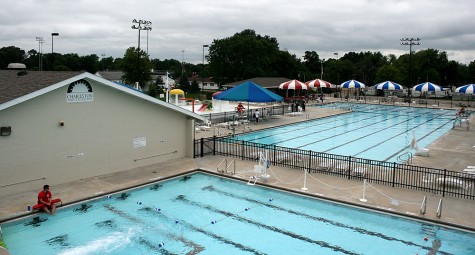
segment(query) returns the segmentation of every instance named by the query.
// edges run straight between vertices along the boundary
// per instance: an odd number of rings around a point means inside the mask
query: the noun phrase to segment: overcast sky
[[[412,47],[415,51],[431,48],[447,52],[449,59],[468,64],[475,59],[475,0],[300,0],[143,0],[139,1],[107,0],[2,0],[0,11],[0,47],[16,46],[26,51],[39,48],[35,37],[44,37],[43,53],[51,53],[51,32],[61,34],[54,38],[54,51],[62,54],[75,53],[82,55],[95,54],[122,58],[126,49],[138,45],[138,31],[131,28],[133,19],[152,21],[152,29],[148,34],[148,51],[151,58],[172,59],[198,64],[202,62],[203,45],[211,44],[214,40],[229,37],[245,29],[253,29],[258,34],[276,37],[281,49],[302,57],[305,51],[315,51],[323,58],[336,58],[335,53],[340,57],[348,52],[379,51],[385,55],[409,53],[409,46],[400,45],[400,38],[420,38],[421,45]],[[147,31],[141,31],[141,48],[147,50]]]

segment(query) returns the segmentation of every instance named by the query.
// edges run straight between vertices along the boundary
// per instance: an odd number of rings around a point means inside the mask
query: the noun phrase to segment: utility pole
[[[39,45],[39,49],[38,54],[39,56],[38,71],[42,71],[42,44],[45,42],[43,37],[36,37],[36,41],[37,41]]]
[[[413,85],[412,82],[412,46],[415,45],[420,45],[420,38],[401,38],[400,41],[401,41],[401,45],[405,45],[405,46],[409,45],[410,49],[409,69],[409,82],[408,97],[411,97],[411,90]]]

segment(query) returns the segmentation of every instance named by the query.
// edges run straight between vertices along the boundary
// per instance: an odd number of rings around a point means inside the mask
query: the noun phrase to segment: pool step
[[[434,225],[432,225],[422,224],[422,234],[429,236],[435,237],[436,235],[437,227]]]

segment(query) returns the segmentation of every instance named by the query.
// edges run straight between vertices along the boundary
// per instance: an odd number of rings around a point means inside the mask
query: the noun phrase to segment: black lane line
[[[374,134],[375,133],[383,132],[384,131],[388,129],[386,128],[382,129],[381,129],[375,132],[372,132],[368,134],[355,139],[339,145],[332,148],[328,149],[322,152],[327,152],[337,148],[341,147],[358,140],[365,138]],[[411,119],[416,119],[416,118],[421,116],[422,115],[418,115],[411,118],[409,118],[400,122],[394,125],[398,125],[402,123],[406,122]],[[374,124],[381,123],[382,121],[374,123]],[[349,132],[357,130],[360,128],[352,130]],[[356,154],[352,156],[355,156],[362,152],[360,152]],[[342,134],[349,133],[347,132],[346,132]],[[367,127],[369,126],[364,126]],[[403,131],[402,133],[404,133]]]
[[[221,242],[226,244],[231,245],[243,251],[249,252],[256,255],[266,255],[266,254],[252,248],[239,243],[237,243],[225,237],[223,237],[207,231],[201,228],[195,226],[183,220],[179,220],[179,224],[183,225],[188,228],[200,233],[215,239]],[[167,216],[161,211],[159,212],[155,210],[150,207],[145,207],[140,210],[142,210],[148,213],[159,216],[163,219],[173,222],[175,218],[172,218]]]
[[[450,120],[443,125],[442,125],[430,132],[423,136],[419,139],[417,140],[421,140],[425,138],[441,128],[451,122],[452,122],[453,119]],[[384,159],[384,161],[386,161],[400,153],[406,149],[408,148],[406,147],[402,149],[388,157],[389,158]]]
[[[307,136],[326,131],[339,127],[340,127],[364,121],[370,119],[374,118],[374,115],[379,115],[386,114],[382,112],[380,113],[374,113],[361,111],[355,111],[355,113],[370,113],[373,115],[370,117],[356,120],[352,122],[342,124],[337,126],[333,126],[328,128],[319,130],[316,132],[308,133],[308,134],[283,140],[272,144],[277,144],[281,143]],[[308,126],[306,126],[299,128],[290,130],[285,132],[281,132],[278,134],[293,133],[299,130],[308,129]],[[318,123],[318,125],[323,125],[331,123],[337,121],[334,119],[340,116],[332,116],[329,120],[329,121]],[[257,138],[255,138],[251,140],[246,140],[249,142],[255,142],[261,139],[262,139],[274,136],[273,134],[270,134],[266,136],[261,136]],[[307,144],[294,148],[300,148],[304,146],[306,146],[316,142],[312,142],[312,143]],[[390,113],[398,111],[398,109],[394,109],[388,112]],[[399,116],[398,115],[394,115],[394,118]],[[315,123],[318,120],[314,120]],[[386,120],[389,119],[388,117]]]
[[[273,144],[278,144],[289,141],[294,140],[307,136],[312,136],[316,134],[336,128],[346,126],[367,120],[371,119],[374,117],[371,117],[367,118],[361,119],[351,122],[344,123],[340,125],[330,127],[325,129],[321,129],[317,131],[313,132],[307,134],[294,137],[279,141],[279,142]],[[314,141],[311,142],[300,146],[294,147],[292,148],[299,148],[307,146],[311,144],[333,138],[334,137],[347,133],[348,131],[345,131],[347,132],[337,134],[330,137],[326,137],[326,138]],[[386,118],[380,122],[386,121],[387,120],[391,118]],[[352,131],[360,129],[361,127],[360,128],[356,128],[350,131]],[[379,122],[377,122],[370,124],[370,125],[374,124],[379,123]],[[291,130],[293,131],[288,131],[291,132],[295,132],[295,130]],[[366,125],[362,127],[365,127],[370,126]],[[398,116],[396,116],[392,118],[396,118]]]
[[[366,120],[371,118],[365,118],[367,119],[363,119],[355,121],[349,123],[331,127],[326,129],[319,130],[319,132],[324,131],[326,131],[334,128],[337,127],[343,126],[348,124],[352,124]],[[304,127],[294,129],[283,132],[279,132],[279,135],[287,133],[293,133],[300,130],[304,130],[308,129],[308,126],[304,126]],[[250,140],[246,140],[249,142],[253,142],[270,137],[275,136],[275,134],[268,134],[270,135],[262,136]],[[331,120],[327,122],[319,123],[319,125],[323,125],[331,123],[336,121],[333,119],[331,119]],[[285,140],[279,141],[279,143],[282,142],[288,141],[297,138],[290,138]],[[310,134],[299,136],[301,137],[313,134],[314,133],[308,133]],[[278,127],[274,129],[278,129],[281,127]],[[267,131],[263,131],[261,132],[265,132]],[[258,133],[257,131],[256,134]]]
[[[314,240],[309,238],[286,230],[280,229],[276,227],[263,224],[259,222],[251,220],[229,212],[220,210],[209,205],[205,205],[197,202],[191,201],[187,199],[183,196],[178,196],[175,200],[186,203],[186,204],[195,206],[209,210],[215,213],[221,214],[235,219],[239,221],[243,221],[247,223],[252,224],[265,229],[285,235],[290,237],[296,239],[320,246],[326,248],[345,254],[354,255],[359,255],[351,251],[346,250],[339,246],[332,245],[326,242],[322,241]]]
[[[167,233],[166,235],[170,238],[177,240],[181,242],[186,245],[191,246],[192,250],[185,254],[191,255],[196,254],[204,250],[204,247],[201,246],[197,244],[192,241],[185,238],[171,233]],[[103,206],[108,210],[113,213],[129,220],[135,223],[147,226],[145,222],[138,218],[128,214],[110,205],[107,204]],[[139,241],[143,244],[147,245],[148,247],[160,252],[162,254],[173,254],[168,251],[162,247],[155,245],[151,247],[149,246],[150,242],[142,238],[140,239],[139,237]]]
[[[430,250],[430,248],[417,244],[411,241],[408,241],[391,237],[381,233],[364,229],[363,228],[355,227],[321,217],[318,217],[299,212],[293,210],[270,204],[264,203],[260,201],[252,199],[242,196],[235,195],[235,194],[217,189],[211,185],[202,188],[202,190],[212,191],[237,199],[245,200],[245,201],[257,204],[277,210],[304,217],[310,219],[327,223],[335,226],[345,228],[362,234],[374,236],[383,239],[390,241],[397,241],[409,245],[428,250]],[[438,251],[442,254],[451,255],[451,253],[449,253]]]
[[[385,140],[367,148],[366,149],[361,151],[356,154],[352,155],[355,156],[372,149],[382,144],[387,142],[387,141],[392,139],[402,134],[406,133],[410,130],[416,129],[418,127],[426,124],[444,115],[436,115],[436,116],[421,123],[409,129],[407,129],[390,137]],[[399,154],[401,150],[402,151],[408,148],[406,147],[408,146],[405,147],[396,153],[382,161],[386,161],[393,157],[393,156]],[[404,122],[406,122],[410,120],[409,117],[408,119],[399,123],[398,123],[394,125],[398,125]],[[386,130],[387,129],[382,129],[380,130],[373,133],[376,133],[381,132]],[[441,125],[443,126],[447,125],[445,124]],[[436,130],[440,128],[439,126]],[[431,134],[433,132],[432,130]],[[420,116],[415,116],[418,117]],[[413,119],[415,118],[410,118]]]
[[[325,140],[332,139],[335,137],[348,134],[348,133],[359,130],[363,128],[366,128],[373,125],[378,124],[382,122],[386,122],[387,120],[392,119],[399,117],[400,116],[395,116],[391,118],[388,117],[384,119],[377,122],[372,122],[374,123],[369,124],[349,130],[327,137],[317,140],[312,140],[312,142],[296,147],[294,148],[300,148],[313,144],[318,143]],[[338,127],[343,126],[351,124],[352,123],[347,123],[339,126],[335,126]],[[318,131],[310,134],[315,134],[320,132],[322,131]],[[374,118],[372,117],[371,118],[363,119],[365,120]],[[322,152],[325,152],[329,150],[326,150]],[[298,137],[299,138],[303,136]],[[327,130],[322,130],[325,131]],[[297,138],[292,138],[295,139]]]

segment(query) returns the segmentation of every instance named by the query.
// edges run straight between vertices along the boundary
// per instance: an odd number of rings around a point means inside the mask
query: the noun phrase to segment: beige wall
[[[12,126],[12,135],[0,137],[0,194],[5,195],[33,189],[39,190],[45,182],[52,185],[78,179],[100,175],[188,156],[192,156],[193,122],[185,115],[89,80],[93,88],[94,101],[82,103],[66,103],[67,86],[63,87],[1,111],[0,112],[0,125]],[[133,137],[146,137],[146,147],[133,148]],[[24,182],[45,176],[47,180]],[[64,121],[64,126],[59,125],[60,121]],[[12,185],[21,182],[25,183]]]

